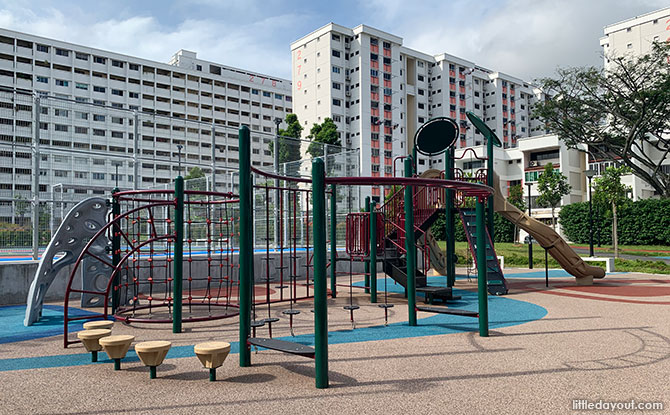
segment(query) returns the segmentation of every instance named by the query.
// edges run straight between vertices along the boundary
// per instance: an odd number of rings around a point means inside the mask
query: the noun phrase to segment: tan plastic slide
[[[543,248],[547,249],[549,254],[569,273],[575,277],[578,285],[592,285],[594,278],[603,278],[606,272],[601,268],[587,265],[575,251],[550,227],[530,217],[524,212],[518,209],[506,200],[501,194],[497,185],[498,180],[496,176],[496,190],[494,198],[494,210],[513,223],[530,234]]]

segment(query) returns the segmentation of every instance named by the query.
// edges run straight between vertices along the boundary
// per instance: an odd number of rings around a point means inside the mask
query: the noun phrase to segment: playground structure
[[[410,326],[417,326],[417,311],[478,317],[480,336],[488,336],[487,292],[498,295],[507,294],[507,286],[496,259],[493,243],[492,215],[485,212],[493,208],[492,163],[469,179],[453,167],[453,148],[447,131],[447,144],[430,148],[434,152],[447,151],[445,172],[429,171],[422,178],[414,175],[415,156],[404,159],[405,177],[327,177],[323,159],[313,160],[311,178],[282,176],[251,167],[249,130],[244,126],[240,131],[240,194],[184,189],[183,177],[176,178],[174,190],[115,191],[113,195],[111,220],[97,231],[80,250],[68,280],[65,302],[64,347],[76,342],[68,335],[68,323],[81,319],[112,318],[128,323],[172,323],[173,333],[182,332],[182,322],[222,319],[239,315],[240,366],[251,366],[251,347],[255,346],[313,358],[316,362],[316,385],[320,388],[328,387],[328,329],[326,303],[330,276],[330,295],[335,298],[341,285],[353,290],[352,267],[354,259],[365,262],[364,289],[370,293],[370,303],[378,303],[377,262],[383,262],[383,272],[403,286],[408,300],[407,321]],[[455,278],[455,259],[452,240],[447,242],[447,256],[438,255],[439,249],[429,230],[439,212],[459,209],[478,271],[479,312],[416,305],[417,293],[422,293],[428,301],[453,299],[451,291]],[[372,185],[401,186],[379,207],[371,204],[365,213],[349,212],[346,219],[346,257],[337,257],[337,209],[338,187]],[[293,333],[294,303],[308,299],[314,300],[314,347],[272,338],[272,324],[280,320],[271,314],[271,307],[281,303],[288,304],[283,312]],[[558,239],[497,200],[495,207],[524,228],[547,238],[538,240],[555,256],[563,258],[567,269],[579,278],[599,273],[575,262]],[[261,267],[254,261],[254,205],[259,196],[265,207],[265,250],[260,254]],[[270,250],[270,195],[273,191],[282,195],[277,199],[280,211],[279,232],[293,236]],[[68,312],[70,302],[84,296],[99,298],[103,308],[101,313],[72,317]],[[85,275],[87,261],[105,269],[94,290],[76,286],[76,276],[80,270]],[[426,275],[433,262],[433,267],[446,271],[446,286],[427,286]],[[349,262],[349,284],[338,283],[338,262]],[[423,136],[435,141],[445,129],[428,128]],[[262,283],[265,299],[257,301],[256,282]],[[455,122],[445,118],[436,120],[456,131]],[[269,338],[257,337],[257,331],[267,325]],[[355,306],[351,301],[345,309],[350,313],[353,327]],[[453,221],[447,220],[447,235],[453,237]],[[330,198],[330,224],[326,213],[326,197]],[[388,312],[387,296],[380,306]],[[306,232],[298,238],[298,224]],[[487,145],[492,148],[494,135]]]

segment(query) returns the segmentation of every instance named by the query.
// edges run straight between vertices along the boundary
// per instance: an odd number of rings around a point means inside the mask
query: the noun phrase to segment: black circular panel
[[[442,153],[454,143],[458,135],[458,126],[454,120],[446,117],[438,117],[430,120],[423,124],[417,131],[415,135],[415,145],[418,152],[430,156]]]
[[[487,140],[491,140],[494,146],[498,147],[502,147],[502,143],[497,136],[480,118],[470,111],[466,111],[466,115],[471,122],[479,132],[485,136]]]

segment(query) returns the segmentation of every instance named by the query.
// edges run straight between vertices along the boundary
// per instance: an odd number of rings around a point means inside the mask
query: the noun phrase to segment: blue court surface
[[[379,313],[380,325],[369,327],[360,327],[353,330],[330,331],[329,336],[329,344],[355,343],[390,339],[409,338],[467,332],[478,332],[478,319],[470,317],[436,314],[418,320],[418,326],[411,327],[405,322],[383,325],[383,309],[374,310]],[[547,313],[546,309],[534,304],[505,297],[497,297],[489,296],[489,328],[494,329],[522,324],[543,318]],[[91,363],[89,354],[82,351],[74,354],[35,357],[0,359],[0,371],[24,370],[29,369],[76,366],[94,364],[111,364],[110,360],[101,360],[97,363]],[[478,309],[477,292],[454,290],[454,294],[462,296],[461,300],[449,304],[450,307],[474,311]],[[194,357],[193,345],[172,347],[166,358]],[[378,284],[379,294],[378,298],[381,303],[384,299],[384,287],[385,281],[389,292],[400,292],[403,288],[389,279],[379,279]],[[313,332],[292,337],[283,337],[279,339],[309,345],[314,345]],[[396,304],[392,311],[402,316],[407,313],[407,306],[403,304]],[[231,339],[220,339],[231,343],[231,353],[239,353],[239,344]],[[130,351],[124,361],[131,362],[138,361],[136,354]],[[428,282],[436,286],[444,280],[440,277],[431,277]],[[329,314],[348,312],[339,307],[330,307]],[[62,334],[62,319],[59,325],[54,334]],[[138,341],[141,341],[141,331],[138,331]]]

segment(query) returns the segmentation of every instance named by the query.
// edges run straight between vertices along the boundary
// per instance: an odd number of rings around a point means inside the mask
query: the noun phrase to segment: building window
[[[341,90],[341,84],[336,82],[333,82],[332,85],[333,89],[340,90]]]
[[[627,45],[627,49],[632,49],[633,46],[632,43],[628,43]]]
[[[421,61],[417,61],[417,66],[422,68],[424,67],[424,63]]]
[[[259,94],[259,90],[255,89],[251,89],[251,93],[255,95],[258,95]]]
[[[333,66],[332,68],[332,72],[337,74],[341,73],[341,68],[336,66]]]
[[[93,129],[93,135],[96,136],[106,136],[106,131],[102,129]]]
[[[390,42],[383,42],[383,47],[388,49],[392,47],[391,46]]]
[[[84,53],[76,52],[75,55],[76,59],[81,60],[88,61],[89,59],[89,55]]]
[[[337,57],[337,58],[341,57],[341,52],[337,50],[332,49],[334,50],[332,50],[332,55],[333,57]]]
[[[36,44],[36,50],[39,52],[49,53],[49,46],[38,44]]]
[[[334,106],[341,106],[341,100],[339,99],[333,99],[333,101],[332,101]]]
[[[340,37],[338,34],[332,34],[332,40],[336,41],[340,41],[341,38]]]
[[[94,92],[104,93],[106,92],[106,88],[104,87],[98,86],[94,86],[93,91],[94,89]]]
[[[69,128],[67,125],[65,125],[55,124],[54,127],[55,131],[62,132],[68,132]]]
[[[56,48],[55,49],[55,54],[59,56],[69,57],[69,51],[64,49]]]
[[[129,66],[129,70],[137,71],[139,70],[139,66],[138,64],[130,63]],[[198,70],[201,70],[201,66],[200,69]],[[198,66],[200,66],[199,64]]]
[[[56,78],[55,83],[58,87],[59,86],[67,87],[69,84],[69,82],[65,80],[61,80],[57,79]]]
[[[111,60],[113,61],[111,63],[113,67],[123,68],[124,65],[123,62],[115,60]]]
[[[75,134],[88,134],[88,128],[84,127],[80,127],[76,126],[75,129]]]
[[[92,178],[95,180],[105,180],[105,175],[104,173],[94,172],[92,174]]]
[[[104,122],[105,120],[105,115],[98,114],[94,114],[93,117],[93,121]]]
[[[79,82],[75,83],[76,89],[88,90],[89,86],[88,84],[82,83],[77,83]]]
[[[422,89],[418,89],[418,94],[423,96],[425,93],[426,92]]]
[[[97,56],[93,56],[95,57],[93,59],[94,63],[102,64],[106,64],[106,58]]]
[[[49,79],[48,77],[38,76],[36,76],[36,81],[42,83],[48,83]]]
[[[121,96],[123,96],[123,91],[121,90],[116,89],[112,89],[111,91],[112,95]]]

